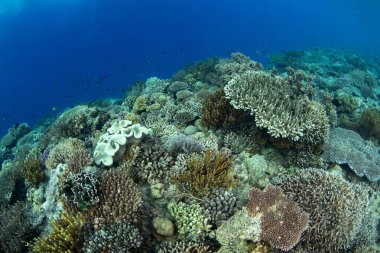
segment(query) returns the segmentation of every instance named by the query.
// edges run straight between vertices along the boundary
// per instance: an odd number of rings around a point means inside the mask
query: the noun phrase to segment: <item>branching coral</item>
[[[16,185],[16,181],[21,175],[21,171],[19,166],[15,166],[13,163],[9,162],[5,162],[2,164],[2,168],[0,171],[0,207],[2,207],[6,206],[9,202],[12,196],[12,194]]]
[[[223,89],[221,89],[209,95],[208,95],[202,104],[202,111],[201,122],[203,126],[214,129],[222,129],[220,128],[227,129],[236,126],[244,120],[244,113],[242,110],[238,110],[233,107],[225,97]]]
[[[27,185],[31,187],[38,187],[39,185],[42,181],[44,176],[43,167],[36,152],[36,150],[32,151],[31,151],[27,157],[19,161],[18,162],[21,167],[21,171],[23,176],[25,179]]]
[[[46,253],[57,252],[74,253],[81,252],[82,243],[81,234],[82,229],[84,225],[84,217],[80,212],[75,215],[67,213],[62,213],[60,218],[51,222],[52,230],[47,236],[43,237],[37,238],[31,246],[31,253]]]
[[[211,150],[207,150],[203,157],[196,155],[192,155],[187,161],[187,171],[180,175],[172,178],[172,182],[180,187],[181,190],[192,194],[195,196],[208,196],[213,189],[222,187],[227,188],[234,186],[237,182],[232,176],[231,173],[232,165],[235,159],[233,156],[229,156],[226,152],[222,151],[215,153]]]
[[[92,219],[98,218],[102,219],[107,223],[121,221],[128,221],[132,223],[137,222],[137,215],[142,203],[140,194],[134,182],[130,179],[124,176],[120,170],[110,170],[103,173],[101,179],[99,193],[99,202],[94,206],[89,209],[90,213],[89,214]]]
[[[224,89],[226,96],[230,101],[234,108],[239,109],[247,110],[255,117],[255,121],[258,127],[266,129],[269,135],[275,138],[285,138],[293,141],[313,144],[322,143],[327,138],[329,131],[329,121],[326,115],[323,105],[317,102],[309,100],[306,96],[297,96],[289,80],[283,77],[270,74],[263,71],[248,71],[242,74],[237,75],[228,82]]]
[[[168,139],[167,148],[170,152],[175,154],[184,153],[188,154],[195,153],[201,153],[204,149],[204,145],[194,138],[183,134],[179,134],[172,136]]]
[[[247,207],[249,213],[253,216],[257,216],[261,217],[261,228],[262,232],[260,236],[261,240],[269,242],[272,247],[287,251],[294,247],[300,239],[302,234],[308,227],[308,214],[302,211],[298,205],[283,193],[280,187],[269,185],[262,191],[257,188],[252,188],[249,193],[250,201]]]
[[[0,251],[9,253],[14,252],[23,252],[25,249],[26,243],[31,235],[31,225],[28,220],[26,214],[26,208],[25,203],[20,202],[16,202],[16,203],[6,208],[2,208],[0,211]]]
[[[223,189],[213,189],[211,193],[207,198],[202,201],[202,205],[210,217],[210,221],[214,224],[222,220],[228,219],[233,214],[236,203],[236,197],[231,193]]]
[[[301,170],[294,174],[282,178],[280,185],[285,193],[291,195],[301,208],[309,214],[309,227],[303,237],[301,244],[308,252],[322,253],[327,252],[348,252],[358,238],[362,230],[371,230],[369,226],[365,227],[363,222],[365,217],[370,215],[368,190],[364,187],[350,183],[339,176],[317,169],[307,169]]]

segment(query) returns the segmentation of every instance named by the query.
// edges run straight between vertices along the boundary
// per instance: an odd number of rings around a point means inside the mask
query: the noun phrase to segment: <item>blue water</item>
[[[99,0],[0,0],[0,135],[4,134],[7,128],[17,122],[27,122],[33,125],[41,118],[62,111],[68,106],[98,98],[122,97],[125,89],[135,80],[143,80],[150,76],[168,78],[185,65],[212,56],[227,56],[230,52],[241,51],[254,59],[266,63],[268,54],[289,50],[309,48],[314,46],[343,48],[353,50],[360,53],[380,56],[380,18],[376,18],[380,10],[380,5],[377,1],[347,0],[326,0],[314,1],[308,0],[266,1],[244,0],[166,0],[162,1],[126,0],[103,1]]]

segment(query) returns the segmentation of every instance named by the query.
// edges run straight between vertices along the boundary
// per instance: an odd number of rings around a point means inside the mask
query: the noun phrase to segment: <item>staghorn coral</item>
[[[177,227],[179,236],[187,240],[196,241],[204,237],[206,232],[209,231],[210,227],[208,224],[208,218],[204,215],[204,210],[199,204],[195,203],[173,202],[168,203],[168,209],[170,213],[174,218],[176,222]]]
[[[224,187],[226,188],[234,186],[237,182],[231,175],[232,164],[235,158],[233,156],[229,156],[225,151],[220,151],[216,153],[210,150],[207,150],[203,157],[196,155],[192,155],[187,161],[187,170],[180,175],[172,178],[172,182],[180,187],[180,189],[195,196],[208,196],[214,188]]]
[[[266,129],[268,133],[271,137],[288,139],[292,141],[313,144],[323,143],[327,137],[329,132],[329,122],[323,105],[306,97],[301,95],[297,96],[293,86],[288,79],[280,76],[272,75],[263,71],[248,71],[232,78],[224,88],[225,95],[235,109],[241,109],[249,111],[255,118],[256,125],[261,128]]]
[[[325,252],[347,252],[355,243],[359,236],[360,230],[368,230],[372,228],[364,226],[364,218],[370,213],[369,206],[369,202],[368,189],[362,186],[352,184],[337,175],[329,173],[323,170],[315,169],[303,169],[291,175],[282,177],[280,185],[285,194],[291,195],[293,199],[305,212],[309,213],[309,226],[304,235],[301,244],[302,248],[310,252],[320,253]]]
[[[290,151],[287,156],[287,159],[284,165],[287,167],[296,166],[294,167],[305,168],[312,168],[310,167],[317,168],[323,168],[324,166],[323,159],[322,157],[307,151],[303,150],[299,151]]]
[[[40,161],[36,150],[33,150],[28,154],[26,158],[17,160],[18,165],[21,166],[21,171],[22,175],[25,179],[26,183],[29,187],[38,187],[39,185],[42,181],[44,176],[43,167],[43,166]]]
[[[218,252],[225,253],[232,253],[249,252],[249,242],[260,242],[261,226],[261,221],[260,217],[251,217],[245,207],[244,207],[235,213],[229,220],[225,221],[217,228],[215,232],[215,236],[218,241],[222,246]]]
[[[236,205],[236,198],[233,194],[229,192],[224,189],[213,189],[209,196],[203,200],[201,204],[208,215],[210,217],[210,221],[214,224],[222,220],[225,220],[232,216],[234,209]]]
[[[244,151],[252,152],[258,149],[257,145],[254,141],[252,134],[253,133],[246,133],[242,131],[241,133],[231,132],[229,132],[224,135],[223,142],[224,146],[231,150],[234,154],[239,154]]]
[[[202,104],[202,109],[201,122],[202,126],[207,127],[213,129],[228,129],[233,127],[241,123],[244,119],[244,113],[242,110],[238,110],[233,107],[225,97],[224,89],[221,89],[211,94],[206,97]]]
[[[59,188],[59,195],[64,199],[67,204],[72,204],[81,209],[86,209],[91,206],[99,202],[98,190],[100,183],[97,176],[95,174],[85,171],[79,173],[75,173],[69,172],[61,178]]]
[[[301,235],[308,227],[308,214],[302,211],[298,205],[283,193],[280,187],[268,185],[263,191],[257,188],[252,188],[249,193],[250,201],[247,206],[249,214],[254,217],[257,216],[261,217],[261,234],[260,236],[261,240],[269,242],[272,247],[287,251],[294,247],[299,242]]]
[[[142,203],[140,194],[134,182],[130,179],[124,176],[120,170],[110,170],[102,173],[99,191],[99,202],[94,206],[89,209],[89,218],[92,219],[98,218],[102,219],[107,223],[121,221],[128,221],[132,223],[137,222],[137,215]]]
[[[142,242],[142,238],[139,232],[139,230],[132,225],[126,222],[116,222],[105,226],[101,229],[96,231],[91,237],[87,239],[81,252],[87,253],[110,252],[123,252],[127,253],[134,249],[135,250],[139,248]]]
[[[90,155],[86,148],[85,143],[79,139],[73,138],[69,138],[63,140],[53,147],[50,151],[47,159],[46,160],[45,165],[48,169],[52,169],[56,168],[58,164],[62,163],[67,165],[69,170],[76,172],[78,172],[84,168],[90,161]]]
[[[324,147],[323,160],[328,163],[346,164],[359,176],[366,176],[371,181],[378,181],[380,178],[380,159],[379,148],[368,143],[357,133],[351,130],[340,128],[334,128],[331,132],[328,140]]]
[[[209,247],[201,243],[189,242],[179,241],[181,242],[175,241],[177,242],[165,242],[159,246],[158,253],[207,253],[211,252],[209,249]]]
[[[16,202],[16,203],[0,210],[0,251],[7,253],[24,252],[25,250],[26,242],[30,239],[31,235],[31,225],[27,218],[26,211],[26,207],[25,203],[21,202]]]
[[[181,90],[186,90],[190,87],[189,86],[186,82],[180,81],[175,81],[173,82],[169,85],[167,89],[169,92],[173,92],[173,93],[177,92]]]
[[[31,246],[30,252],[35,253],[42,253],[61,252],[72,253],[81,252],[82,243],[81,232],[84,225],[84,217],[82,213],[78,213],[74,215],[65,212],[61,214],[60,218],[51,222],[52,230],[47,236],[41,237],[36,239]]]

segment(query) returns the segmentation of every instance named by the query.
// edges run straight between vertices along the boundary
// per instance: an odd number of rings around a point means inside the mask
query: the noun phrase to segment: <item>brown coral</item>
[[[262,225],[261,226],[262,231],[261,236],[261,240],[269,242],[272,247],[287,251],[294,247],[297,244],[301,237],[302,232],[306,230],[308,226],[308,214],[302,211],[296,203],[286,196],[285,196],[280,187],[269,185],[263,191],[257,188],[252,188],[249,193],[250,201],[247,207],[249,212],[253,216],[261,216]]]
[[[211,150],[207,150],[203,157],[196,155],[192,155],[187,161],[187,171],[179,176],[172,178],[173,183],[180,186],[181,189],[196,196],[208,196],[212,189],[220,187],[228,188],[235,185],[238,182],[232,177],[231,172],[232,164],[235,159],[234,157],[227,154],[227,152],[221,151],[215,153]]]
[[[233,107],[225,97],[224,91],[225,90],[221,89],[209,95],[208,95],[202,104],[202,111],[201,122],[203,126],[208,127],[214,129],[218,129],[222,128],[227,129],[237,125],[243,121],[244,116],[244,112],[240,110],[234,109]]]
[[[133,223],[137,221],[137,214],[141,206],[142,202],[140,194],[134,182],[130,179],[124,176],[122,172],[118,170],[110,170],[103,173],[102,175],[99,192],[99,200],[98,204],[90,209],[90,219],[100,218],[104,223],[113,223],[118,221],[125,220]]]

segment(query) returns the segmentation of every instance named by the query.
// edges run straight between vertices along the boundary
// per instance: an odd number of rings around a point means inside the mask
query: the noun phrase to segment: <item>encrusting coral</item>
[[[371,181],[378,181],[380,178],[380,159],[379,148],[366,142],[359,134],[351,130],[344,129],[339,127],[333,129],[330,134],[329,138],[324,147],[324,153],[322,154],[324,161],[328,163],[347,164],[354,173],[360,177],[365,176]]]
[[[214,188],[221,188],[219,187],[229,188],[236,185],[237,181],[232,177],[231,173],[232,165],[235,158],[227,153],[226,151],[219,151],[215,153],[211,150],[206,150],[206,151],[203,157],[199,155],[192,155],[187,161],[187,170],[181,175],[172,178],[172,182],[180,187],[180,190],[195,196],[208,196]]]
[[[247,207],[249,215],[261,217],[261,232],[260,236],[261,240],[268,242],[272,247],[287,251],[294,247],[298,243],[301,238],[301,234],[308,228],[308,214],[301,210],[299,206],[282,192],[281,188],[276,186],[268,185],[263,191],[257,188],[252,188],[249,193],[250,201]]]
[[[323,143],[327,137],[329,132],[329,121],[326,115],[323,105],[315,101],[311,101],[308,97],[301,95],[297,95],[289,79],[283,77],[270,74],[263,71],[247,71],[247,72],[234,76],[223,89],[231,104],[237,109],[241,109],[249,111],[254,117],[257,126],[261,128],[266,129],[269,135],[275,138],[285,138],[297,142],[302,142],[312,144]]]

